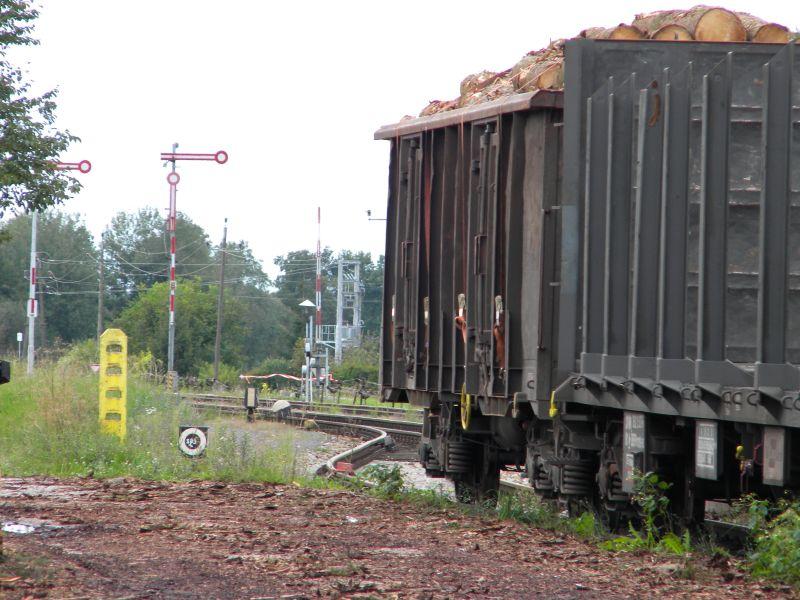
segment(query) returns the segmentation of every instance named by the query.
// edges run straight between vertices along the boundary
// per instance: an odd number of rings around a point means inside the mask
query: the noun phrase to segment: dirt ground
[[[159,483],[124,480],[0,479],[0,521],[32,532],[4,534],[5,560],[0,565],[0,598],[295,598],[339,597],[354,598],[638,598],[655,596],[705,598],[782,597],[789,589],[748,582],[729,563],[712,565],[697,558],[695,578],[687,581],[672,572],[679,566],[673,559],[610,554],[589,543],[507,521],[380,500],[354,492],[256,484]]]

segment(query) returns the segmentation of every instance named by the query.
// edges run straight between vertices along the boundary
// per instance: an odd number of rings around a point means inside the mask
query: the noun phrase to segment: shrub
[[[343,354],[342,363],[333,367],[332,371],[335,378],[342,381],[350,381],[361,378],[371,382],[377,382],[379,370],[379,340],[374,337],[365,336],[360,347],[349,348]]]
[[[800,585],[800,505],[791,504],[770,521],[764,521],[755,536],[754,550],[750,555],[750,563],[749,568],[753,575],[779,581],[788,584],[796,586]],[[760,513],[763,506],[758,506],[755,510]]]
[[[687,530],[680,536],[673,531],[669,513],[669,500],[665,493],[670,489],[671,484],[660,479],[657,474],[652,472],[635,476],[635,488],[632,500],[641,507],[643,531],[639,531],[629,523],[630,536],[618,537],[601,544],[604,548],[614,551],[631,551],[642,550],[659,551],[677,555],[686,555],[692,551],[691,539]]]
[[[218,381],[222,383],[230,389],[233,389],[241,386],[241,381],[239,377],[240,371],[238,368],[224,363],[220,363]],[[200,380],[213,380],[213,363],[203,363],[200,368],[198,376]]]
[[[99,362],[98,350],[96,340],[92,339],[88,339],[74,344],[58,359],[58,365],[71,367],[88,371],[91,364],[95,364]]]

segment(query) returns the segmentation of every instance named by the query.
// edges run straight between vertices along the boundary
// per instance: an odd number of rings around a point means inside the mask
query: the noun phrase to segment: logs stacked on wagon
[[[795,36],[782,24],[767,22],[750,14],[733,12],[723,8],[699,5],[687,10],[668,10],[636,15],[631,24],[622,24],[609,28],[596,27],[583,30],[578,37],[597,39],[630,40],[689,41],[720,42],[788,43]],[[564,40],[557,40],[543,49],[530,52],[511,68],[501,72],[482,71],[468,76],[461,83],[459,98],[447,101],[433,100],[419,115],[424,116],[490,101],[513,94],[541,90],[555,90],[563,88],[563,52]]]

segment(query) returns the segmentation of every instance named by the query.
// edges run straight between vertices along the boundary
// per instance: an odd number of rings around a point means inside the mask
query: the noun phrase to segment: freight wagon
[[[424,430],[419,459],[429,475],[452,478],[461,500],[482,499],[496,492],[500,469],[523,469],[535,490],[568,503],[589,499],[611,511],[625,511],[638,473],[655,472],[671,483],[672,509],[689,519],[701,519],[705,498],[732,498],[746,491],[775,495],[800,486],[800,128],[800,78],[794,45],[591,40],[579,38],[565,43],[564,91],[537,91],[382,127],[374,137],[391,142],[381,361],[382,399],[424,407]]]

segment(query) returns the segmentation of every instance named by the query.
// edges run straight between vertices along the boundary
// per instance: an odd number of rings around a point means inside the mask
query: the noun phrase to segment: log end
[[[541,73],[536,80],[536,88],[546,90],[563,89],[564,85],[563,64],[558,63],[551,66]]]
[[[621,40],[638,40],[646,38],[645,34],[638,28],[632,25],[621,24],[611,29],[608,35],[608,39]]]
[[[723,8],[711,8],[704,13],[697,23],[694,34],[696,40],[701,41],[727,41],[731,42],[746,41],[747,35],[745,28],[738,16],[734,13]]]
[[[449,101],[433,100],[420,112],[419,117],[429,116],[457,108],[458,104],[458,99]]]
[[[776,23],[767,23],[758,29],[757,33],[753,36],[751,41],[758,43],[775,43],[786,44],[793,38],[787,27]]]
[[[684,27],[680,25],[670,24],[662,27],[656,31],[651,35],[651,39],[663,41],[691,41],[695,39],[690,32]]]
[[[580,32],[578,37],[593,39],[637,40],[646,38],[645,34],[637,27],[632,25],[623,24],[610,28],[596,27],[585,29]]]
[[[486,87],[496,81],[500,74],[485,70],[480,72],[469,75],[463,79],[460,85],[460,96],[466,96],[475,93]]]

